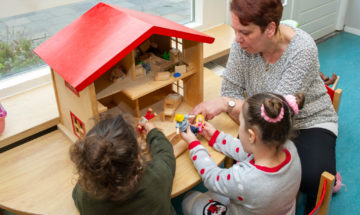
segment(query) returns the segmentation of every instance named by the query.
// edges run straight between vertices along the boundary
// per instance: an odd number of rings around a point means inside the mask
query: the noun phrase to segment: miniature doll
[[[152,119],[156,116],[158,115],[156,113],[152,113],[153,110],[150,108],[149,107],[145,116],[142,116],[142,118],[140,122],[143,123],[144,123]],[[139,123],[137,126],[138,131],[140,131],[140,132],[144,130],[144,129]]]
[[[181,114],[176,114],[174,120],[175,118],[176,124],[176,133],[179,134],[181,130],[181,132],[186,132],[187,128],[189,124],[187,120],[189,118],[194,118],[194,115],[190,115],[186,114],[185,115]],[[191,129],[192,132],[196,135],[198,133],[198,129],[194,126],[190,125]]]
[[[198,129],[198,131],[200,134],[203,130],[205,123],[205,117],[202,115],[200,114],[196,116],[196,125]]]

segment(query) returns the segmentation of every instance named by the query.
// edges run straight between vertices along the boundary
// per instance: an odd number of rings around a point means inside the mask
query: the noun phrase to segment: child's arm
[[[248,157],[248,153],[245,152],[239,139],[235,138],[230,135],[225,134],[221,132],[221,133],[213,127],[210,123],[206,122],[204,128],[202,135],[209,141],[209,145],[213,147],[217,150],[221,152],[227,156],[232,158],[238,161],[242,161],[246,159]]]
[[[154,124],[147,122],[149,123],[144,123],[145,132],[147,132],[146,141],[150,153],[152,158],[151,162],[154,168],[164,169],[168,169],[171,171],[172,177],[173,178],[175,174],[175,170],[176,162],[174,155],[173,147],[169,141],[161,131],[155,128]]]
[[[210,190],[231,198],[234,201],[242,201],[246,193],[245,190],[245,182],[247,181],[245,177],[250,169],[247,163],[242,164],[234,164],[230,169],[225,169],[219,168],[210,156],[207,149],[202,146],[199,141],[194,141],[189,144],[190,154],[192,160],[196,169],[204,182],[205,186]]]

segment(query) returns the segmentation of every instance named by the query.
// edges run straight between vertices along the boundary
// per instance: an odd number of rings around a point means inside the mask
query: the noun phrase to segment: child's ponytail
[[[248,98],[243,106],[247,110],[243,110],[245,121],[246,127],[249,128],[255,125],[261,132],[261,138],[265,143],[279,145],[285,143],[286,140],[293,136],[292,132],[293,130],[293,123],[295,115],[299,113],[299,110],[303,108],[304,104],[304,93],[297,93],[294,95],[281,96],[281,95],[270,93],[260,93]]]

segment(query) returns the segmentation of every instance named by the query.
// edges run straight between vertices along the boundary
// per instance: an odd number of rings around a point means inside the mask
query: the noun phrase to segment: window
[[[61,0],[51,1],[54,5],[36,0],[28,0],[27,3],[20,6],[11,2],[9,6],[15,8],[2,7],[0,15],[0,79],[5,78],[11,75],[37,68],[45,63],[34,54],[32,50],[41,43],[84,13],[100,1],[78,1],[74,0],[60,1]],[[192,11],[193,5],[193,0],[165,0],[157,1],[135,0],[114,0],[112,1],[106,1],[106,3],[112,4],[146,12],[151,14],[158,15],[179,23],[185,24],[193,21],[193,15]],[[44,8],[38,10],[32,8]]]
[[[25,5],[23,1],[18,0],[8,1],[7,7],[0,7],[0,97],[6,97],[2,91],[4,86],[3,81],[14,79],[15,74],[20,76],[30,71],[37,70],[42,67],[49,71],[44,62],[34,54],[32,50],[37,46],[80,16],[100,1],[91,0],[55,0],[49,1],[31,0],[27,0]],[[195,25],[188,25],[199,30],[223,23],[225,19],[224,11],[226,11],[226,5],[229,1],[215,0],[150,0],[102,0],[106,3],[125,7],[164,17],[181,24],[196,23]],[[52,79],[47,78],[48,81]]]

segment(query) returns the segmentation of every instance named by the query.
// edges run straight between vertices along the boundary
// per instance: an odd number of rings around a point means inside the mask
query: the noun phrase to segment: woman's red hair
[[[279,25],[282,15],[283,8],[281,0],[232,0],[230,7],[231,11],[238,17],[241,24],[246,26],[252,23],[259,26],[263,33],[270,22],[274,22],[276,25],[276,31]]]

